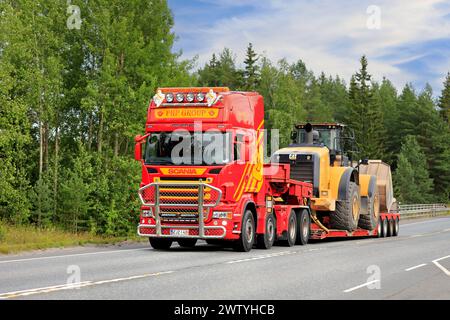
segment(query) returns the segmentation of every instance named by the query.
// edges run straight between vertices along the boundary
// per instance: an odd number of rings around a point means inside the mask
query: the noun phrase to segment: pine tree
[[[398,158],[398,167],[394,177],[394,184],[399,202],[406,204],[407,203],[427,203],[433,200],[433,181],[429,176],[427,167],[426,158],[414,136],[407,136],[404,140]]]
[[[363,157],[370,158],[381,158],[384,153],[384,145],[383,136],[384,126],[380,98],[373,95],[377,93],[378,88],[370,85],[371,76],[367,71],[368,63],[366,57],[362,56],[360,60],[361,68],[351,79],[349,91],[349,108],[346,118],[346,124],[354,131],[357,149],[355,156],[359,158]]]
[[[444,82],[444,87],[442,91],[441,95],[439,99],[439,106],[441,110],[442,115],[449,125],[450,125],[450,73],[449,71]]]
[[[258,85],[260,76],[259,71],[259,67],[257,64],[259,58],[256,52],[254,51],[252,43],[249,43],[247,48],[246,57],[244,61],[245,66],[244,77],[245,84],[244,85],[244,89],[247,91],[254,91]]]
[[[417,121],[414,125],[416,138],[424,153],[427,157],[426,158],[431,178],[434,180],[434,190],[433,194],[436,195],[436,199],[443,201],[448,201],[450,194],[450,129],[439,115],[435,107],[431,86],[427,85],[426,89],[418,96],[418,108],[415,120]]]

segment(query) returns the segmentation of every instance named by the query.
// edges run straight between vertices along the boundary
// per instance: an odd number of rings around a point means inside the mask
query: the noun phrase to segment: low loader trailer
[[[149,105],[144,135],[136,137],[135,158],[141,163],[142,175],[139,197],[142,202],[138,234],[149,238],[152,248],[166,250],[176,241],[181,247],[193,247],[200,238],[211,244],[233,245],[236,250],[249,251],[254,247],[269,249],[276,242],[288,246],[307,244],[310,239],[322,239],[330,237],[376,237],[397,235],[399,216],[392,208],[392,193],[389,189],[390,169],[384,180],[378,179],[377,169],[387,169],[382,163],[363,162],[354,168],[346,167],[343,161],[336,165],[337,170],[323,169],[321,175],[327,174],[335,179],[326,183],[327,192],[336,198],[321,199],[320,195],[325,195],[324,184],[318,184],[316,167],[326,159],[326,150],[333,152],[331,146],[310,144],[305,152],[297,150],[279,150],[272,157],[270,163],[264,164],[264,106],[262,97],[256,92],[236,92],[221,88],[160,88]],[[351,219],[369,214],[365,221],[376,219],[375,224],[352,227],[335,228],[332,217],[335,206],[345,207],[347,212],[341,208],[340,215]],[[322,160],[314,156],[316,147],[321,150]],[[389,206],[383,206],[387,199],[391,202]]]

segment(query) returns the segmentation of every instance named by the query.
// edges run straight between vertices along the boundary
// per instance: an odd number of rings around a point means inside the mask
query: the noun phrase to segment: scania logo
[[[168,173],[171,174],[178,175],[182,174],[189,175],[195,175],[197,173],[195,169],[183,168],[174,168],[172,169],[168,169]]]

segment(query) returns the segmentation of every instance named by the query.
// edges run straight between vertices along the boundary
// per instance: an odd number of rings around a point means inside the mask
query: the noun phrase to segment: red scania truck
[[[292,163],[281,163],[275,162],[264,164],[264,106],[262,96],[254,92],[235,92],[223,87],[200,88],[164,88],[158,89],[149,106],[144,135],[136,137],[135,158],[142,163],[142,180],[138,195],[142,203],[138,234],[149,238],[151,246],[156,249],[168,249],[175,240],[181,247],[194,247],[198,239],[203,239],[210,243],[230,243],[239,251],[250,251],[253,246],[268,249],[277,241],[286,245],[305,244],[312,238],[321,239],[325,237],[397,235],[398,231],[398,216],[394,213],[380,213],[378,227],[371,230],[336,230],[327,228],[327,220],[315,212],[311,203],[314,198],[315,186],[314,181],[304,181],[291,171]]]

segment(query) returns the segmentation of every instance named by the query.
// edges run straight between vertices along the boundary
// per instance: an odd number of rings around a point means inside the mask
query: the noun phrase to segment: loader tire
[[[359,187],[356,183],[351,181],[349,184],[345,200],[336,201],[336,210],[330,213],[330,224],[332,229],[346,230],[351,232],[355,230],[358,226],[358,222],[360,214],[360,210],[361,206],[360,199]]]
[[[372,231],[376,228],[379,218],[380,209],[379,211],[380,204],[379,201],[379,196],[377,191],[370,196],[361,198],[361,213],[359,218],[358,225],[360,228]]]

